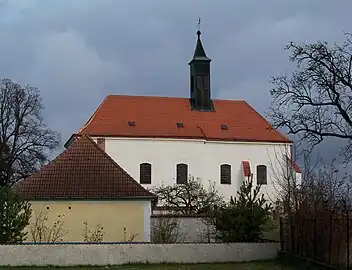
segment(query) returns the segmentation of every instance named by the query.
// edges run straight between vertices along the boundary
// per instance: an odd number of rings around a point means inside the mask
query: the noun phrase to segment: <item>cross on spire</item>
[[[207,57],[205,52],[200,38],[201,34],[200,27],[201,22],[201,18],[199,16],[198,19],[198,29],[197,33],[198,39],[197,37],[197,42],[193,58],[191,61],[191,62],[195,60],[199,60],[212,61]]]

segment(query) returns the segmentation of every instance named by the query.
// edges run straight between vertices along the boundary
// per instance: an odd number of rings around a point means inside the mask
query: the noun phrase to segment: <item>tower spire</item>
[[[213,111],[214,107],[211,99],[210,78],[210,65],[211,59],[207,57],[200,38],[201,34],[200,27],[200,18],[198,18],[198,22],[197,41],[196,46],[192,60],[189,62],[190,68],[190,96],[191,106],[193,110],[204,111]]]
[[[208,61],[211,59],[209,58],[208,58],[206,54],[200,38],[201,34],[200,28],[201,20],[202,19],[198,18],[198,30],[196,34],[197,34],[197,40],[196,47],[194,53],[193,58],[191,61],[191,62],[194,60],[204,60]]]

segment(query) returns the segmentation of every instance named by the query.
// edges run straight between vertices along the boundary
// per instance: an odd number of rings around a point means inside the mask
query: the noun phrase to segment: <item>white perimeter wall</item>
[[[234,262],[276,259],[280,246],[278,243],[234,243],[232,244],[131,244],[111,245],[107,244],[95,245],[11,245],[4,245],[0,246],[0,265],[5,266],[10,266],[33,265],[39,266],[52,265],[58,266],[79,265],[118,265],[130,263],[202,263],[225,262]]]
[[[105,138],[105,149],[108,154],[133,177],[138,181],[140,177],[139,167],[140,163],[146,162],[152,164],[152,184],[143,186],[147,188],[160,184],[170,185],[176,182],[176,164],[181,163],[188,164],[188,173],[195,177],[200,177],[205,185],[209,185],[209,181],[215,182],[218,188],[228,200],[232,196],[236,196],[240,186],[244,178],[244,174],[242,164],[242,160],[250,160],[251,170],[254,175],[254,181],[256,184],[256,165],[266,165],[268,174],[268,184],[263,190],[270,200],[274,198],[278,188],[277,179],[282,171],[284,165],[279,163],[281,162],[284,154],[290,155],[290,146],[286,144],[260,143],[226,142],[211,142],[203,140],[148,139],[114,138]],[[220,184],[220,164],[230,164],[232,168],[232,185]]]

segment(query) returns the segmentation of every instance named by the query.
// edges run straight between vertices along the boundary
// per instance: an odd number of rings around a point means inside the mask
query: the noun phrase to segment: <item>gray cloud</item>
[[[269,1],[234,1],[188,0],[172,1],[156,0],[152,1],[130,0],[78,1],[0,0],[0,77],[9,77],[18,82],[32,84],[41,89],[45,108],[45,118],[52,128],[61,132],[63,141],[82,126],[106,95],[111,93],[145,95],[188,96],[188,62],[192,56],[196,39],[195,33],[197,17],[202,17],[202,37],[206,51],[212,59],[212,85],[213,97],[245,99],[259,111],[263,113],[269,105],[269,77],[284,72],[290,72],[293,68],[288,61],[288,54],[282,49],[289,40],[313,42],[322,39],[332,42],[343,40],[343,31],[349,31],[348,27],[352,22],[350,11],[352,7],[352,1],[339,1],[339,5],[331,1]]]

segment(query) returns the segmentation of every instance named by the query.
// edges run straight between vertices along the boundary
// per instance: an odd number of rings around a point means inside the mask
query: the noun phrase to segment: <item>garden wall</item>
[[[42,245],[4,245],[0,246],[0,265],[20,266],[21,265],[35,265],[39,266],[52,265],[60,266],[75,265],[117,265],[131,263],[199,263],[232,262],[262,260],[276,259],[281,244],[274,243],[241,243],[225,244],[221,243],[201,244],[137,244],[64,244]]]
[[[173,215],[160,214],[156,215],[151,215],[151,242],[156,243],[201,243],[208,243],[215,242],[215,236],[216,230],[214,225],[210,223],[211,218],[207,216],[201,215]],[[170,240],[165,242],[159,240]]]

